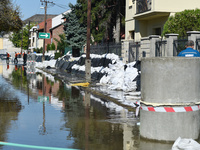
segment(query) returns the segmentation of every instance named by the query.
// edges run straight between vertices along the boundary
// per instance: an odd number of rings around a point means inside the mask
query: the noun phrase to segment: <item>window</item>
[[[158,28],[154,28],[153,31],[154,29],[153,34],[157,35],[161,35],[161,28],[160,27]]]
[[[135,32],[133,31],[129,31],[129,33],[130,39],[134,39],[135,37],[134,33],[135,35]]]

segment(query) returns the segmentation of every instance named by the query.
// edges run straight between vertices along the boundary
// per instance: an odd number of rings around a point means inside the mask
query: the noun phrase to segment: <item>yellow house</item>
[[[125,29],[125,40],[132,40],[136,42],[141,40],[140,39],[144,37],[148,37],[150,35],[161,35],[163,28],[164,24],[167,20],[169,16],[173,15],[177,12],[184,11],[182,10],[189,9],[193,9],[200,8],[200,1],[198,0],[188,0],[190,1],[184,0],[126,0],[126,9],[125,24],[126,22]]]

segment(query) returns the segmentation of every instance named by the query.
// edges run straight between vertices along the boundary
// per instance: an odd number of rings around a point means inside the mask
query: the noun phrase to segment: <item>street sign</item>
[[[47,96],[38,96],[38,102],[48,102],[49,101],[49,97]]]
[[[50,33],[39,32],[39,38],[44,39],[50,39]]]

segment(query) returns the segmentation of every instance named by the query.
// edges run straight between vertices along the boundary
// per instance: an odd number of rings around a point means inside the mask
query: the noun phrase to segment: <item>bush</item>
[[[51,45],[49,44],[47,44],[47,52],[51,49]]]
[[[53,43],[52,42],[50,50],[55,50],[55,44]]]
[[[169,33],[175,33],[179,34],[179,37],[186,37],[187,35],[187,31],[199,31],[200,29],[200,9],[197,9],[193,10],[185,10],[181,12],[176,13],[175,16],[170,16],[164,25],[162,36]]]
[[[43,47],[39,48],[35,49],[34,47],[33,51],[37,53],[42,53],[43,51]]]
[[[54,59],[58,59],[61,55],[60,53],[55,53],[55,55]]]

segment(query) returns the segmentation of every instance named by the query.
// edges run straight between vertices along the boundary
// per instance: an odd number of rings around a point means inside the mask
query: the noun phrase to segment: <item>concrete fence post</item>
[[[151,35],[150,37],[149,35],[150,45],[150,57],[155,57],[156,55],[156,42],[161,40],[160,37],[161,36],[155,35]]]
[[[127,41],[122,41],[122,47],[121,54],[123,59],[123,63],[128,63],[129,53],[129,43],[131,42]]]
[[[188,40],[193,40],[194,42],[195,44],[196,40],[198,38],[200,38],[200,32],[198,31],[189,31],[187,32],[188,36]],[[194,43],[194,49],[197,49],[196,44],[195,45]]]
[[[165,52],[165,56],[170,56],[168,57],[172,56],[172,57],[177,55],[177,53],[176,55],[174,51],[173,48],[174,50],[174,45],[173,45],[175,40],[177,40],[179,34],[167,34],[165,35],[167,42],[167,50]]]
[[[141,100],[140,123],[140,135],[145,138],[154,140],[165,141],[175,141],[178,137],[185,138],[199,139],[200,123],[200,114],[199,110],[200,92],[200,58],[196,57],[191,58],[181,57],[159,57],[149,58],[145,57],[147,58],[142,58],[141,67]]]
[[[140,61],[144,52],[146,55],[146,57],[150,57],[150,42],[149,37],[143,37],[145,38],[141,38],[141,45],[139,55],[139,59]]]

